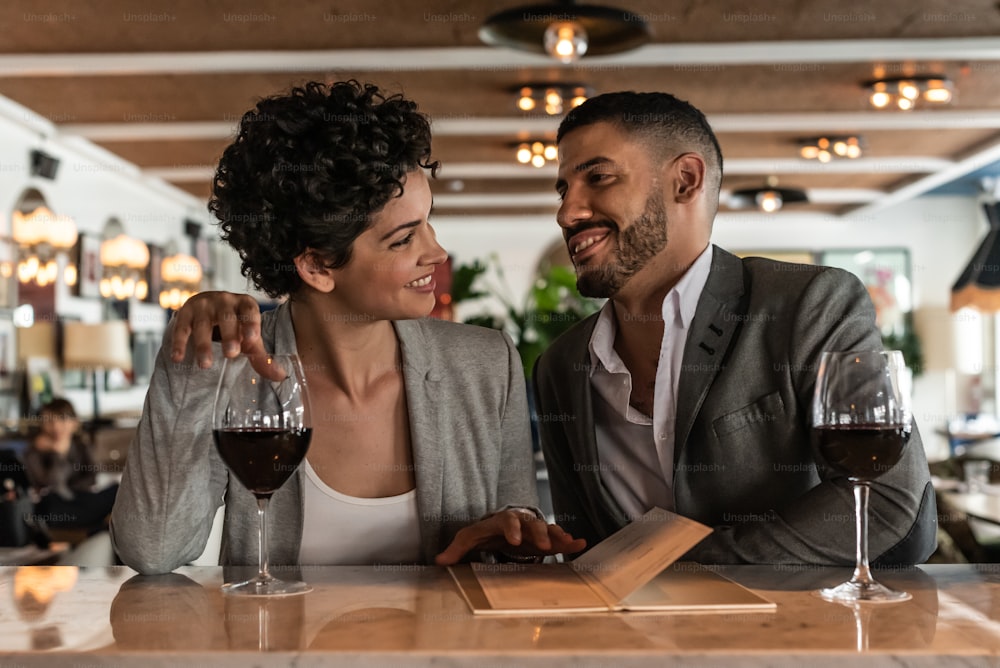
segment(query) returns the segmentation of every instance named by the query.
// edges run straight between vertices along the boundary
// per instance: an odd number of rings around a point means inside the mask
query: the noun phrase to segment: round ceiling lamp
[[[652,32],[641,16],[625,10],[595,5],[578,5],[572,2],[526,5],[499,12],[487,18],[478,32],[481,41],[492,46],[500,46],[548,55],[564,63],[572,63],[585,55],[607,55],[631,50],[648,42]]]
[[[792,203],[804,203],[809,201],[805,191],[800,189],[778,187],[776,177],[770,176],[767,180],[765,186],[761,187],[736,190],[731,193],[729,200],[729,207],[737,209],[756,208],[765,213],[773,213],[781,209],[784,205]]]

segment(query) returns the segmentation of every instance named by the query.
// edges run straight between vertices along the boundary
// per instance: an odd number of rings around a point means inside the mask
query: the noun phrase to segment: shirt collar
[[[709,276],[713,255],[713,247],[710,243],[666,296],[661,306],[661,311],[666,321],[672,320],[668,316],[667,309],[674,309],[682,328],[687,329],[693,319],[700,297]],[[612,301],[608,300],[601,309],[589,342],[590,362],[590,377],[599,368],[603,368],[610,373],[628,373],[627,369],[614,348],[617,327],[615,322]]]

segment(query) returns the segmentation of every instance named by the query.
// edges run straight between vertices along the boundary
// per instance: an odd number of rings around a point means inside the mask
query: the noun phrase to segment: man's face
[[[657,171],[643,146],[609,123],[601,122],[575,129],[563,137],[559,147],[559,169],[556,187],[562,201],[557,217],[567,243],[568,250],[577,272],[578,288],[583,295],[591,297],[613,297],[654,257],[667,247],[667,220],[662,187],[657,178]]]

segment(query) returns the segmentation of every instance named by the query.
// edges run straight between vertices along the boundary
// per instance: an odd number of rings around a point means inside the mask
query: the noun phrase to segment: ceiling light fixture
[[[800,156],[805,159],[817,160],[822,163],[826,163],[836,159],[855,159],[863,155],[862,138],[852,135],[827,136],[804,139],[799,140],[800,150]]]
[[[919,75],[921,76],[883,78],[866,81],[862,85],[869,93],[869,101],[872,106],[878,109],[895,107],[900,110],[909,111],[922,104],[941,105],[950,103],[954,93],[954,85],[945,75]]]
[[[12,238],[19,245],[19,259],[17,269],[18,280],[22,283],[34,282],[42,287],[56,282],[58,274],[57,254],[68,252],[76,244],[78,233],[75,221],[68,216],[55,214],[48,208],[43,196],[37,189],[29,188],[22,195],[11,219]],[[71,286],[75,284],[77,277],[76,267],[70,260],[64,268],[64,281]]]
[[[516,107],[524,112],[544,111],[547,115],[561,115],[566,111],[580,105],[593,95],[593,89],[583,84],[577,83],[529,83],[515,86],[513,90],[517,95]]]
[[[103,239],[100,246],[100,260],[103,268],[99,288],[101,296],[109,299],[124,300],[134,297],[139,300],[144,300],[148,293],[148,284],[145,274],[150,258],[149,249],[145,243],[126,234],[122,224],[117,218],[111,218],[106,224],[102,232]]]
[[[203,274],[201,263],[194,257],[177,251],[175,242],[169,242],[166,251],[167,255],[162,262],[160,268],[163,284],[159,297],[159,303],[162,308],[177,310],[192,296],[198,292]]]
[[[529,164],[537,168],[545,166],[548,162],[552,162],[556,160],[558,155],[557,148],[554,142],[550,140],[535,140],[529,141],[519,142],[515,144],[517,161],[522,164]]]
[[[773,213],[783,208],[784,204],[808,202],[808,198],[804,190],[791,188],[781,188],[777,186],[777,177],[771,176],[766,179],[766,185],[762,187],[737,190],[732,193],[729,199],[730,207],[739,209],[744,208],[756,208],[765,213]]]
[[[586,55],[607,55],[634,49],[649,41],[652,32],[641,16],[625,10],[595,5],[577,5],[571,0],[556,3],[519,6],[487,17],[478,32],[480,40],[489,45],[506,47],[548,55],[564,63],[571,63]]]

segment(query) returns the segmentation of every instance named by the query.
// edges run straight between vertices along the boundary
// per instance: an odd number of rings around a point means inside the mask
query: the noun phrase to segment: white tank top
[[[299,560],[301,565],[356,565],[417,563],[421,562],[419,519],[415,489],[396,496],[376,498],[364,498],[345,495],[326,485],[307,461],[303,460],[305,471],[303,529]]]

